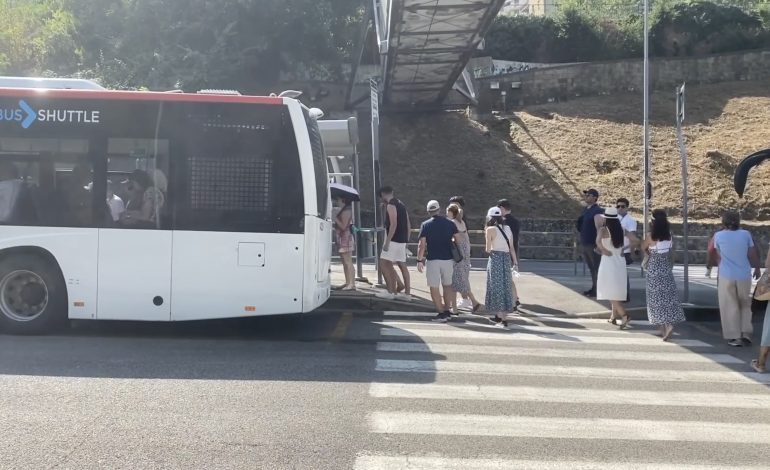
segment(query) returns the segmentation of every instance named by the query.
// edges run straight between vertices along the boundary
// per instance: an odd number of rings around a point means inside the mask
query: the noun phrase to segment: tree
[[[8,75],[21,75],[70,74],[76,71],[82,52],[74,39],[75,21],[72,13],[65,9],[60,1],[52,0],[31,0],[23,2],[0,2],[0,73]]]
[[[765,42],[765,32],[760,16],[754,12],[748,12],[736,6],[718,4],[711,2],[698,0],[674,4],[669,8],[656,8],[650,34],[654,54],[672,56],[697,55],[735,51],[761,47]]]
[[[45,73],[55,75],[76,75],[98,79],[108,86],[122,88],[147,87],[157,89],[176,87],[188,88],[233,86],[248,91],[262,91],[284,76],[311,76],[335,80],[341,73],[343,63],[351,53],[363,13],[363,0],[191,0],[184,2],[168,0],[30,0],[17,2],[0,1],[0,73],[28,75]]]

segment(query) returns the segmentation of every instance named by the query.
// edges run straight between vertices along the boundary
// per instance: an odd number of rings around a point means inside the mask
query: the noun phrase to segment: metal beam
[[[459,61],[455,60],[443,60],[425,61],[421,61],[416,61],[399,62],[395,65],[402,66],[425,65],[440,65],[455,64]]]
[[[425,54],[448,53],[463,53],[475,50],[475,47],[470,48],[467,46],[462,47],[433,47],[435,48],[427,47],[418,49],[412,48],[397,48],[397,56],[402,54],[406,55]]]
[[[390,93],[409,93],[430,92],[439,91],[443,89],[443,85],[442,87],[410,88],[392,88]]]
[[[442,103],[458,79],[474,52],[475,47],[483,38],[477,37],[470,43],[474,45],[474,48],[463,54],[463,55],[450,75],[446,84],[437,98],[437,103]],[[502,7],[505,0],[494,0],[494,2],[488,5],[488,9],[479,26],[477,34],[482,31],[487,31],[496,16]]]
[[[431,36],[438,35],[446,35],[467,34],[477,33],[476,29],[457,30],[440,30],[432,31],[434,30],[414,31],[404,31],[400,32],[400,35],[405,36],[418,36],[427,35]]]
[[[345,108],[348,108],[349,103],[353,89],[355,85],[355,79],[360,65],[363,59],[363,56],[366,45],[366,40],[371,29],[372,22],[374,21],[373,14],[373,5],[371,2],[367,2],[366,10],[363,21],[359,48],[356,55],[357,59],[352,68],[351,74],[345,96]]]
[[[444,80],[428,80],[426,81],[419,81],[401,82],[395,81],[397,82],[391,82],[392,86],[397,86],[409,84],[410,85],[442,85],[445,83]]]
[[[489,5],[485,2],[483,3],[470,3],[446,5],[424,5],[404,6],[404,10],[409,12],[430,11],[442,11],[455,10],[472,11],[485,9]]]

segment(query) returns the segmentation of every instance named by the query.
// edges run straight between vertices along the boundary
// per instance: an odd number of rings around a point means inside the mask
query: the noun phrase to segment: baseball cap
[[[427,203],[427,211],[430,212],[437,211],[440,209],[440,205],[438,201],[434,200],[432,200]]]
[[[599,197],[599,192],[595,189],[592,188],[584,191],[583,190],[583,194],[586,195],[591,195],[597,198]]]
[[[490,208],[489,209],[487,213],[487,217],[498,217],[502,216],[502,213],[500,207],[495,206]]]

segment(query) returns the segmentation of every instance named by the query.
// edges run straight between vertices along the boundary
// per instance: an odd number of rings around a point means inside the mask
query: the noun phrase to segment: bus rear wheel
[[[43,258],[30,254],[9,255],[0,261],[0,331],[17,334],[38,334],[48,332],[62,325],[66,317],[66,292],[62,276]]]

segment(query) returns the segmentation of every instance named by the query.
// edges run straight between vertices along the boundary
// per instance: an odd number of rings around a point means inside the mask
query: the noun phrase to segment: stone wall
[[[568,100],[574,97],[611,94],[616,92],[641,91],[643,84],[643,60],[623,60],[586,63],[531,70],[475,80],[480,94],[478,112],[483,115],[503,108],[510,109],[524,105]],[[766,79],[770,77],[770,50],[753,51],[697,57],[652,59],[650,67],[652,89],[672,90],[683,82],[690,84],[715,83],[729,81]]]

